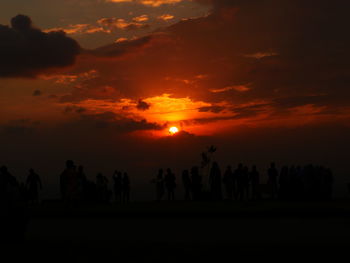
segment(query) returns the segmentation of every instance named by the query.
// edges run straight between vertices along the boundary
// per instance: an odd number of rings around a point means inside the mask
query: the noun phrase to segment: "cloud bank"
[[[11,20],[11,26],[0,25],[0,77],[32,77],[50,68],[59,68],[69,66],[74,64],[76,58],[80,51],[80,46],[76,41],[68,37],[61,31],[45,33],[33,26],[30,17],[23,15],[18,15]]]

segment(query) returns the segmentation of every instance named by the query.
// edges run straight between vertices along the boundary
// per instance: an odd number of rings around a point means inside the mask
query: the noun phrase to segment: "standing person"
[[[101,173],[99,173],[96,177],[96,185],[97,195],[97,199],[99,202],[106,203],[109,201],[108,194],[108,179]]]
[[[167,174],[165,176],[165,186],[167,190],[168,196],[168,200],[171,201],[175,200],[175,194],[176,182],[176,178],[174,174],[172,172],[170,168],[167,169]]]
[[[244,191],[245,199],[248,200],[249,200],[249,196],[251,195],[249,195],[250,183],[249,172],[249,168],[246,166],[244,166],[243,171],[243,177]]]
[[[326,186],[325,196],[326,200],[330,200],[332,199],[333,189],[334,180],[332,170],[328,168],[326,168],[325,173],[325,188]]]
[[[279,180],[279,197],[281,200],[285,200],[290,198],[291,194],[290,195],[291,191],[290,175],[288,166],[283,166],[280,173]]]
[[[259,187],[260,181],[260,176],[258,171],[257,170],[256,166],[255,165],[252,167],[252,171],[250,173],[250,179],[252,187],[252,196],[253,200],[257,200],[260,199]]]
[[[62,198],[65,202],[66,201],[70,202],[76,199],[77,194],[78,182],[76,168],[73,161],[72,160],[68,160],[67,162],[66,160],[66,167],[65,169],[60,176],[60,186]]]
[[[185,200],[187,201],[191,200],[191,187],[192,185],[188,170],[184,170],[182,174],[182,182],[184,187],[185,193]]]
[[[123,202],[125,203],[129,203],[130,199],[130,180],[128,175],[125,171],[122,181],[122,194]]]
[[[268,184],[270,187],[271,200],[272,198],[273,200],[276,196],[278,191],[277,180],[278,175],[278,171],[275,166],[275,164],[276,163],[272,162],[270,167],[268,170]]]
[[[156,199],[157,201],[161,201],[163,197],[165,191],[164,186],[163,169],[159,169],[158,174],[155,180],[156,188]]]
[[[26,211],[26,205],[22,198],[20,189],[20,185],[16,178],[8,171],[6,166],[2,166],[0,169],[0,208],[1,210],[0,215],[1,221],[0,240],[2,244],[2,255],[4,255],[4,244],[17,244],[13,241],[24,241],[25,237],[26,227],[28,223],[29,216]]]
[[[14,176],[9,172],[7,167],[3,165],[0,169],[0,195],[1,199],[0,200],[0,205],[3,201],[3,204],[11,205],[19,201],[21,197],[20,195],[20,191],[19,184],[15,176]]]
[[[118,171],[115,171],[113,175],[114,187],[113,187],[115,199],[115,201],[120,202],[122,201],[122,173]]]
[[[84,170],[84,168],[81,164],[78,168],[77,174],[78,186],[78,190],[79,200],[82,201],[86,201],[87,197],[87,179]]]
[[[7,189],[8,179],[9,176],[8,175],[7,167],[6,166],[2,166],[1,168],[0,166],[0,204],[2,204],[2,202],[5,202]]]
[[[233,174],[231,166],[228,166],[224,174],[223,179],[223,183],[225,187],[227,199],[230,200],[234,199],[233,198],[233,189],[234,187]]]
[[[191,172],[192,190],[192,196],[193,200],[197,201],[201,200],[202,196],[201,197],[202,189],[202,178],[199,173],[199,170],[197,166],[195,166],[191,168]]]
[[[222,196],[221,177],[221,171],[217,162],[214,162],[211,169],[210,173],[209,182],[211,190],[212,198],[213,200],[217,201],[222,200]]]
[[[235,198],[241,200],[243,200],[244,196],[244,180],[243,169],[243,165],[241,162],[236,169],[234,173],[235,180],[237,185],[237,189]]]
[[[27,197],[29,202],[36,203],[40,202],[39,201],[39,187],[41,191],[42,189],[42,185],[41,180],[38,174],[32,169],[30,169],[29,172],[29,174],[26,181]]]

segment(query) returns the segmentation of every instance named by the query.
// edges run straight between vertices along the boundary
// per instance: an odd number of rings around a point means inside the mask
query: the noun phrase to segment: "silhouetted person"
[[[242,200],[244,200],[245,194],[245,188],[246,184],[245,181],[246,181],[245,177],[245,173],[242,162],[240,163],[235,171],[235,176],[237,184],[237,199]]]
[[[64,201],[69,201],[67,202],[73,201],[78,199],[78,178],[76,168],[73,161],[72,160],[68,160],[67,162],[66,160],[66,167],[64,171],[62,173],[60,177],[60,184],[61,194]]]
[[[252,189],[252,198],[255,200],[257,200],[261,198],[259,188],[260,180],[260,176],[258,171],[257,170],[256,166],[254,166],[253,165],[252,170],[250,173],[250,178]]]
[[[279,180],[279,198],[285,200],[289,198],[291,189],[290,188],[290,183],[289,170],[287,166],[283,166],[280,173]]]
[[[88,180],[86,182],[85,192],[86,190],[86,201],[90,202],[96,202],[97,200],[97,187],[95,182]]]
[[[271,163],[271,165],[269,169],[268,170],[268,184],[270,187],[270,191],[271,197],[273,200],[276,196],[278,191],[277,179],[278,175],[278,171],[275,166],[275,163]]]
[[[223,183],[225,187],[227,199],[230,200],[234,199],[233,198],[234,183],[234,179],[232,170],[231,166],[228,166],[224,174],[223,179]]]
[[[202,178],[199,173],[199,170],[197,166],[191,168],[191,176],[192,186],[191,188],[192,192],[192,196],[193,200],[197,200],[195,201],[201,200],[202,184]]]
[[[1,222],[1,228],[0,241],[3,241],[2,246],[10,241],[18,241],[23,240],[26,228],[27,222],[27,218],[25,206],[25,203],[21,195],[20,185],[15,177],[11,174],[9,172],[6,166],[2,166],[0,169],[0,204],[1,210],[0,214]]]
[[[18,201],[20,198],[21,200],[19,184],[17,180],[13,175],[9,173],[7,167],[3,165],[0,169],[0,181],[1,187],[0,185],[1,193],[1,200],[8,204],[14,202]]]
[[[191,200],[191,187],[192,185],[188,170],[184,170],[182,174],[182,182],[184,187],[185,193],[185,200],[187,201]]]
[[[97,200],[100,202],[104,203],[108,202],[109,198],[108,187],[108,181],[106,177],[101,173],[99,173],[96,177],[96,182]]]
[[[77,175],[77,184],[78,184],[77,188],[78,194],[78,198],[80,201],[88,199],[87,198],[87,194],[88,196],[87,189],[87,179],[84,171],[84,167],[80,165],[78,168]]]
[[[176,182],[176,178],[174,174],[172,172],[170,168],[168,168],[165,177],[165,185],[167,192],[168,196],[168,200],[171,201],[171,200],[175,200],[175,194]]]
[[[211,191],[212,199],[216,201],[222,200],[222,196],[221,177],[221,171],[217,162],[214,162],[211,169],[209,177],[209,182]]]
[[[27,194],[27,198],[29,202],[36,203],[38,203],[39,199],[39,188],[42,189],[42,185],[41,180],[38,174],[32,169],[30,169],[29,172],[29,174],[26,181]]]
[[[20,195],[22,199],[26,202],[28,200],[27,189],[26,184],[22,182],[21,182],[19,186],[20,191]]]
[[[159,169],[158,173],[155,180],[154,181],[156,189],[156,199],[157,201],[161,201],[163,197],[165,190],[164,184],[163,169]]]
[[[128,175],[125,171],[122,181],[122,193],[123,201],[124,203],[128,203],[130,200],[130,180]]]
[[[313,199],[314,195],[314,188],[313,184],[314,178],[314,169],[313,165],[309,164],[311,165],[306,165],[303,170],[303,174],[304,190],[304,199],[305,197],[308,201],[309,200]]]
[[[0,201],[4,201],[5,202],[7,198],[8,187],[10,180],[10,176],[11,176],[8,171],[6,166],[2,166],[0,169]]]
[[[300,189],[300,185],[298,175],[298,171],[294,165],[290,167],[289,172],[289,192],[288,197],[292,200],[296,200],[300,199],[300,194],[301,196]]]
[[[249,198],[250,181],[249,172],[249,168],[246,166],[244,166],[243,169],[243,179],[244,197],[247,201]]]
[[[113,175],[114,186],[113,187],[115,199],[117,202],[121,202],[122,200],[122,173],[118,171],[115,171],[115,173]]]
[[[325,196],[327,200],[331,200],[332,199],[333,189],[333,185],[334,181],[333,174],[331,170],[332,169],[326,169],[325,172],[325,186],[326,190],[325,192]]]

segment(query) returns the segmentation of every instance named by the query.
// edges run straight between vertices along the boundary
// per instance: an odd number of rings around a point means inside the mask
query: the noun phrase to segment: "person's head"
[[[163,169],[159,169],[158,174],[158,175],[162,175],[163,173]]]
[[[275,163],[273,161],[271,164],[271,168],[275,168]]]
[[[241,169],[243,168],[243,164],[241,163],[239,163],[238,168]]]
[[[83,172],[84,168],[84,167],[80,165],[78,168],[78,170],[79,172]]]
[[[30,168],[32,169],[29,169],[29,173],[32,174],[34,174],[34,169]]]
[[[256,171],[257,170],[256,165],[253,165],[252,168],[253,171]]]
[[[167,168],[167,173],[170,174],[171,173],[171,169],[169,168]]]

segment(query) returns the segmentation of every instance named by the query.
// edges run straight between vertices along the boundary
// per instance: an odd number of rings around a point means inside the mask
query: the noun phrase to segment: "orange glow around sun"
[[[174,127],[169,128],[169,133],[172,135],[174,135],[179,132],[179,129],[177,127],[173,126]]]

